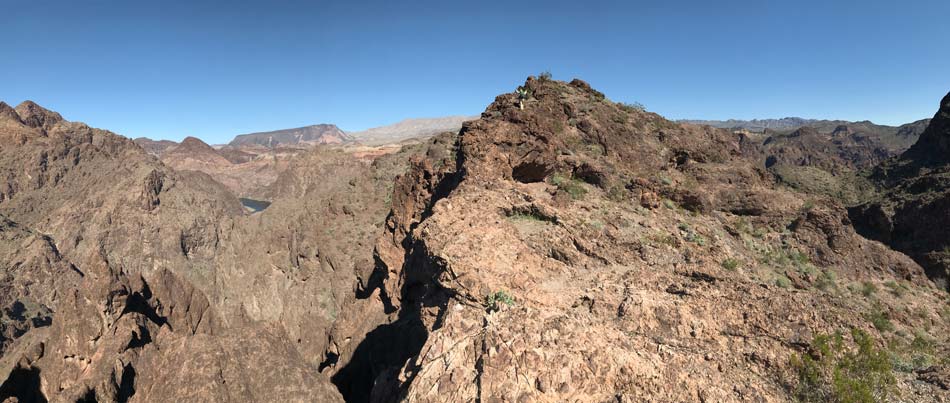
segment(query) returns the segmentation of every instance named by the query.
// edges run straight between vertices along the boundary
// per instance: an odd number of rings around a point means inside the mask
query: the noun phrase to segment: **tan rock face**
[[[865,318],[883,305],[893,325],[906,332],[928,325],[942,352],[947,350],[946,321],[938,312],[948,299],[911,259],[854,233],[844,208],[833,199],[798,193],[776,185],[754,156],[743,154],[738,136],[723,130],[672,123],[656,115],[609,102],[585,83],[529,79],[525,85],[531,95],[521,110],[516,93],[500,95],[478,121],[467,123],[460,133],[456,161],[429,158],[414,161],[409,171],[395,182],[392,211],[377,245],[373,287],[344,309],[331,334],[327,371],[348,401],[791,401],[797,380],[788,358],[807,349],[814,335],[857,328],[873,333],[879,344],[896,337],[879,331]],[[937,384],[915,382],[913,373],[898,376],[898,390],[926,401],[938,401],[948,393]],[[854,286],[862,284],[883,288],[882,283],[906,284],[915,295],[864,295]],[[919,308],[919,316],[898,313]]]

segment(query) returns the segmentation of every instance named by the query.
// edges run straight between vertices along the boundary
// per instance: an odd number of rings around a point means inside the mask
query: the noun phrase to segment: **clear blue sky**
[[[763,118],[793,116],[863,120],[894,125],[931,116],[950,87],[950,1],[767,1],[467,1],[210,1],[187,0],[135,1],[32,0],[0,3],[0,37],[3,41],[0,63],[0,99],[13,104],[29,98],[66,116],[128,136],[179,139],[192,134],[213,143],[227,142],[234,134],[333,122],[345,130],[359,130],[408,118],[480,113],[499,93],[512,91],[526,76],[548,70],[558,79],[583,78],[615,100],[640,103],[670,118]]]

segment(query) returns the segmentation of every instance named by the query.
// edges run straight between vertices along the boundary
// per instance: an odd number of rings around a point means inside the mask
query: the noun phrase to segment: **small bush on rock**
[[[731,258],[726,258],[721,264],[721,266],[725,269],[729,271],[734,271],[738,268],[740,263],[738,260]]]
[[[501,290],[486,296],[485,300],[483,304],[489,312],[498,311],[501,309],[502,305],[510,306],[514,305],[514,298],[509,294],[505,291]]]
[[[895,379],[891,362],[886,351],[877,348],[868,334],[855,328],[851,333],[853,346],[847,346],[840,332],[830,335],[819,335],[815,337],[807,354],[793,355],[790,362],[798,377],[798,383],[793,392],[798,401],[807,402],[869,403],[886,401],[893,392]]]

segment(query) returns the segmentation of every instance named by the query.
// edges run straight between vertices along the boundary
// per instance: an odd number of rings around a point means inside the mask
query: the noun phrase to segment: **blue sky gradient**
[[[558,79],[582,78],[617,101],[638,102],[668,118],[775,118],[789,116],[862,120],[895,125],[931,116],[950,87],[950,2],[945,0],[895,1],[538,1],[204,1],[192,0],[134,1],[39,0],[0,5],[0,35],[4,41],[0,67],[0,100],[15,104],[28,98],[74,119],[132,137],[180,139],[191,134],[212,143],[228,142],[235,134],[333,122],[345,130],[360,130],[408,118],[480,113],[499,93],[512,91],[527,76],[549,70]]]

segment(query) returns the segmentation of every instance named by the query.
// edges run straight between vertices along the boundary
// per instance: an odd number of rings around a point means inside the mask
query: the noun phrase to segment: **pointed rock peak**
[[[0,120],[12,120],[16,122],[21,123],[19,116],[15,109],[4,102],[0,101]]]
[[[203,141],[195,137],[187,136],[175,149],[175,151],[180,152],[188,151],[189,152],[208,152],[206,151],[215,152],[214,148],[209,145]]]
[[[49,110],[31,101],[27,100],[18,105],[15,109],[19,116],[21,121],[28,126],[40,128],[48,128],[57,123],[64,121],[61,115],[55,112]]]
[[[912,157],[941,162],[950,162],[950,92],[941,101],[939,109],[931,120],[928,126],[921,135],[918,141],[908,152]]]

